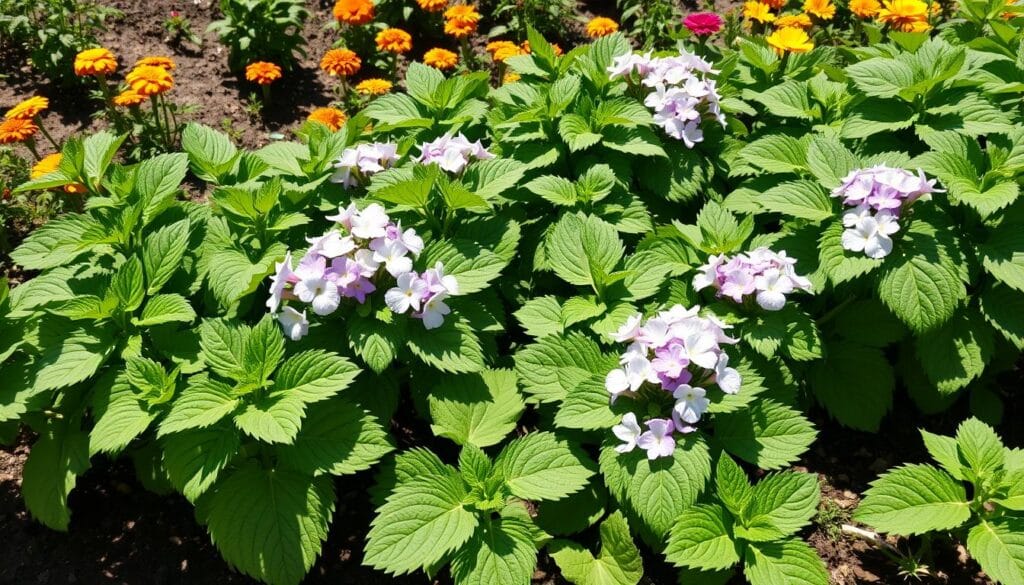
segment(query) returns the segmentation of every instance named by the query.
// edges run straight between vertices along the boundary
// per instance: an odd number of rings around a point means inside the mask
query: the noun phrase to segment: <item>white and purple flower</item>
[[[461,173],[471,160],[483,160],[494,159],[494,155],[484,148],[480,141],[471,142],[461,133],[455,136],[447,133],[433,141],[420,145],[421,155],[417,160],[424,164],[436,163],[445,171],[455,174]]]
[[[787,295],[797,290],[811,292],[811,284],[809,280],[795,272],[796,260],[787,256],[785,251],[778,252],[762,247],[745,254],[738,254],[731,257],[724,255],[712,255],[706,264],[698,269],[698,273],[693,279],[693,286],[696,291],[711,287],[717,289],[717,296],[729,298],[737,303],[743,303],[746,298],[753,297],[760,307],[769,311],[779,311],[786,305]]]

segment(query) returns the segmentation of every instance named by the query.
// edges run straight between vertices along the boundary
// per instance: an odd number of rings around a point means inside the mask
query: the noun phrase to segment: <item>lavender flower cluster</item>
[[[653,418],[644,422],[646,432],[641,428],[635,413],[625,413],[620,424],[613,427],[612,431],[623,443],[615,448],[621,454],[641,447],[649,459],[672,456],[675,448],[674,433],[690,434],[710,404],[704,387],[715,383],[725,394],[739,393],[742,380],[738,371],[728,366],[729,356],[722,350],[722,344],[734,344],[738,341],[724,333],[729,326],[711,314],[699,316],[699,305],[689,309],[676,305],[645,321],[640,314],[632,316],[613,336],[616,341],[630,344],[620,359],[620,366],[607,374],[605,384],[613,404],[618,396],[634,394],[648,384],[672,395],[675,401],[670,418]]]
[[[651,52],[641,55],[630,53],[616,57],[612,64],[607,70],[612,78],[623,77],[632,84],[635,73],[643,87],[651,89],[643,103],[654,111],[654,120],[667,134],[683,142],[687,148],[692,148],[704,138],[701,122],[704,117],[712,117],[724,127],[726,122],[720,106],[720,100],[715,81],[707,77],[716,72],[707,60],[681,49],[680,54],[674,57],[657,58],[651,57]]]
[[[342,184],[345,189],[361,185],[372,175],[381,172],[394,165],[398,161],[397,150],[397,145],[390,143],[372,143],[368,144],[362,144],[344,150],[339,158],[333,165],[336,170],[330,178],[331,182]]]
[[[832,197],[842,197],[844,205],[851,206],[843,215],[844,231],[841,238],[843,249],[855,252],[862,252],[870,258],[882,258],[891,253],[893,246],[891,235],[900,230],[898,219],[902,211],[924,195],[945,191],[935,188],[937,180],[928,180],[923,171],[918,168],[917,175],[904,169],[880,165],[869,168],[854,170],[845,177],[841,185],[832,191]]]
[[[416,160],[424,164],[437,163],[443,170],[455,174],[461,173],[469,163],[471,159],[482,160],[488,160],[496,157],[484,148],[479,140],[472,143],[461,133],[453,137],[449,132],[433,141],[420,145],[421,156]]]
[[[785,251],[775,252],[762,246],[746,254],[738,254],[732,257],[723,254],[710,256],[707,264],[700,267],[698,273],[693,280],[693,288],[698,291],[711,286],[716,289],[718,297],[727,297],[738,303],[743,303],[745,298],[753,295],[758,305],[767,311],[779,311],[786,305],[786,295],[796,290],[811,291],[811,284],[809,280],[795,272],[796,259],[788,257]]]
[[[309,322],[305,311],[301,312],[290,306],[282,306],[283,301],[297,301],[309,304],[315,314],[323,316],[336,312],[344,298],[350,298],[361,304],[366,302],[367,295],[377,290],[376,282],[385,272],[399,281],[422,277],[414,274],[412,258],[423,252],[423,239],[412,229],[403,230],[400,223],[393,222],[380,204],[371,204],[361,211],[352,204],[326,219],[336,222],[344,232],[334,229],[319,237],[306,239],[311,245],[297,266],[293,269],[291,253],[287,253],[283,262],[276,264],[275,274],[271,277],[270,296],[266,304],[271,313],[276,315],[287,336],[296,341],[308,333]],[[457,283],[454,277],[444,275],[442,263],[438,264],[428,272],[447,286],[447,294],[457,294]],[[428,329],[440,326],[447,311],[446,305],[443,312],[439,309],[433,313],[419,313],[413,316],[421,318]]]

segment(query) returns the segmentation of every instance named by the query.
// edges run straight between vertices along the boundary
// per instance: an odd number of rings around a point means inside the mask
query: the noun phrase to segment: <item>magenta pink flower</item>
[[[689,14],[683,21],[684,26],[697,36],[705,36],[717,33],[721,30],[723,23],[722,17],[712,12],[699,12]]]

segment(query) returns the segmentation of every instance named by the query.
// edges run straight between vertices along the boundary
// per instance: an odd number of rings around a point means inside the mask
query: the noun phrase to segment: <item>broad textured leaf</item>
[[[240,434],[233,425],[223,422],[206,428],[188,430],[168,435],[160,442],[163,449],[163,465],[173,486],[193,503],[215,484],[224,468],[234,459],[241,447]]]
[[[178,294],[159,294],[150,298],[146,303],[139,318],[133,320],[133,324],[143,327],[175,322],[191,323],[196,317],[195,311],[186,299]]]
[[[449,318],[442,327],[434,330],[426,330],[421,323],[410,323],[408,330],[408,347],[412,353],[427,364],[442,371],[457,373],[481,371],[485,366],[485,359],[479,338],[466,323]]]
[[[639,551],[633,541],[628,524],[621,511],[615,511],[600,526],[601,542],[601,552],[595,557],[590,551],[575,543],[568,541],[557,541],[549,546],[550,553],[561,571],[563,578],[576,585],[636,585],[643,576],[643,567]]]
[[[54,530],[67,531],[71,513],[67,505],[68,494],[75,486],[77,478],[90,467],[88,436],[80,430],[68,428],[64,423],[51,425],[33,445],[24,465],[22,476],[22,492],[28,512],[38,521]]]
[[[970,530],[967,540],[968,550],[986,573],[1002,585],[1024,585],[1024,518],[1005,517],[999,519],[985,520]]]
[[[737,528],[737,535],[747,540],[760,542],[777,540],[794,534],[808,524],[817,511],[820,498],[820,490],[816,476],[808,473],[784,472],[767,475],[753,489],[753,496],[743,514],[746,530],[741,534]]]
[[[540,402],[547,402],[564,400],[570,391],[596,374],[603,377],[610,371],[618,366],[617,356],[603,353],[600,346],[588,337],[582,334],[573,332],[564,337],[556,336],[547,336],[519,350],[515,355],[516,371],[525,392]]]
[[[181,266],[181,262],[189,243],[189,223],[186,219],[159,229],[146,237],[143,247],[142,260],[147,282],[146,292],[149,296],[157,293],[161,288]]]
[[[158,434],[162,436],[179,431],[210,426],[236,410],[241,402],[233,394],[230,386],[204,376],[190,378],[189,384],[173,402],[170,410],[161,423]]]
[[[957,429],[956,438],[958,450],[963,459],[979,478],[986,478],[1003,469],[1005,461],[1004,446],[998,435],[992,427],[975,418],[971,418],[961,423]]]
[[[307,404],[323,400],[337,394],[349,386],[359,373],[359,369],[346,358],[321,350],[309,350],[297,354],[287,359],[278,370],[274,378],[273,395],[284,395],[297,398]]]
[[[809,373],[809,382],[815,396],[838,422],[851,428],[874,432],[878,430],[881,421],[892,405],[895,380],[892,368],[881,350],[846,341],[841,341],[828,344],[826,359],[813,364]]]
[[[829,577],[826,567],[813,548],[799,540],[788,540],[780,542],[749,544],[744,555],[744,573],[751,585],[792,585],[798,583],[802,585],[829,585]]]
[[[697,504],[683,511],[676,520],[669,535],[665,553],[666,559],[675,565],[705,570],[714,570],[730,568],[740,560],[737,544],[732,537],[731,529],[732,517],[718,504]]]
[[[872,482],[853,518],[881,531],[901,535],[910,535],[954,528],[969,520],[971,512],[964,488],[946,473],[932,466],[916,464],[897,467]]]
[[[788,465],[797,459],[813,442],[817,433],[812,424],[797,411],[785,405],[766,398],[753,403],[747,410],[718,415],[714,436],[727,451],[763,469],[776,469]]]
[[[96,422],[89,434],[89,447],[90,455],[98,453],[117,454],[129,445],[134,439],[145,431],[156,417],[156,413],[150,413],[145,404],[141,402],[124,375],[120,375],[113,379],[105,375],[97,385],[93,399],[93,416]]]
[[[431,429],[436,435],[448,438],[461,445],[471,444],[481,448],[499,443],[514,428],[525,406],[517,387],[515,374],[507,370],[485,370],[478,373],[442,377],[429,396],[430,415],[432,422]]]
[[[495,469],[499,469],[512,494],[527,500],[557,500],[581,490],[594,473],[588,467],[585,455],[565,441],[548,432],[536,432],[512,441],[504,448],[495,461]]]
[[[303,423],[293,445],[280,447],[278,452],[283,466],[308,474],[324,472],[334,475],[348,475],[367,469],[394,449],[386,431],[374,417],[346,399],[333,399],[313,408]]]
[[[566,214],[559,221],[545,239],[544,244],[545,253],[549,264],[558,276],[570,283],[580,286],[591,286],[595,284],[593,280],[593,269],[600,269],[606,274],[612,273],[624,254],[624,248],[613,226],[596,217],[582,214]]]
[[[994,332],[984,320],[971,311],[962,311],[939,328],[917,339],[917,354],[921,365],[929,380],[940,392],[948,394],[963,388],[982,374],[995,349]]]
[[[527,521],[517,518],[506,517],[492,521],[484,522],[469,541],[459,549],[452,559],[451,569],[455,581],[461,585],[528,585],[531,581],[536,563],[536,548],[533,541],[531,526]]]

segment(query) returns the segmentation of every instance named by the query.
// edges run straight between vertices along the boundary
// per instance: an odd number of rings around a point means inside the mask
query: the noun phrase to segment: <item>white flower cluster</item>
[[[627,413],[612,431],[623,443],[615,448],[621,454],[639,447],[645,450],[649,459],[671,456],[675,448],[674,432],[686,434],[696,430],[694,426],[711,405],[704,387],[715,383],[724,393],[735,394],[739,392],[742,380],[738,371],[728,366],[729,357],[722,348],[722,344],[734,344],[738,341],[724,333],[729,326],[710,314],[705,317],[700,316],[698,306],[689,309],[676,305],[645,321],[640,314],[630,317],[613,337],[616,341],[630,344],[620,359],[620,366],[607,374],[605,384],[613,403],[620,395],[633,395],[646,385],[671,394],[675,401],[670,418],[653,418],[645,422],[646,432],[640,427],[635,413]]]
[[[898,222],[901,212],[923,196],[945,190],[935,188],[937,180],[928,180],[920,168],[916,174],[904,169],[880,165],[869,168],[854,170],[845,177],[842,184],[831,192],[833,197],[842,197],[844,205],[853,206],[843,213],[843,223],[846,228],[841,236],[842,248],[855,252],[862,252],[868,257],[878,259],[889,255],[894,247],[891,236],[901,229]]]
[[[469,163],[471,159],[482,160],[488,160],[496,157],[485,149],[479,140],[472,143],[461,133],[453,137],[449,132],[431,142],[420,144],[421,156],[416,160],[424,164],[437,163],[443,170],[455,174],[461,173]]]
[[[746,254],[738,254],[732,257],[725,255],[713,255],[708,258],[708,263],[698,269],[698,273],[693,280],[693,288],[698,291],[708,287],[715,287],[718,297],[727,297],[738,303],[743,303],[745,297],[753,294],[759,306],[768,311],[777,311],[782,309],[786,302],[786,295],[796,290],[811,291],[811,282],[795,272],[796,259],[787,257],[785,250],[778,253],[762,246]]]
[[[643,55],[630,53],[617,57],[608,69],[611,77],[625,77],[630,83],[634,83],[634,75],[638,76],[642,85],[650,90],[643,103],[654,111],[654,120],[667,134],[683,142],[687,148],[692,148],[705,138],[700,124],[704,117],[712,117],[724,127],[726,123],[721,108],[715,80],[708,77],[716,72],[707,60],[681,49],[677,57],[653,58],[650,52]]]
[[[346,189],[363,184],[372,175],[380,172],[390,167],[398,160],[397,153],[397,145],[390,143],[374,143],[370,144],[362,144],[344,150],[339,158],[333,165],[336,170],[330,178],[330,182],[341,183]]]

